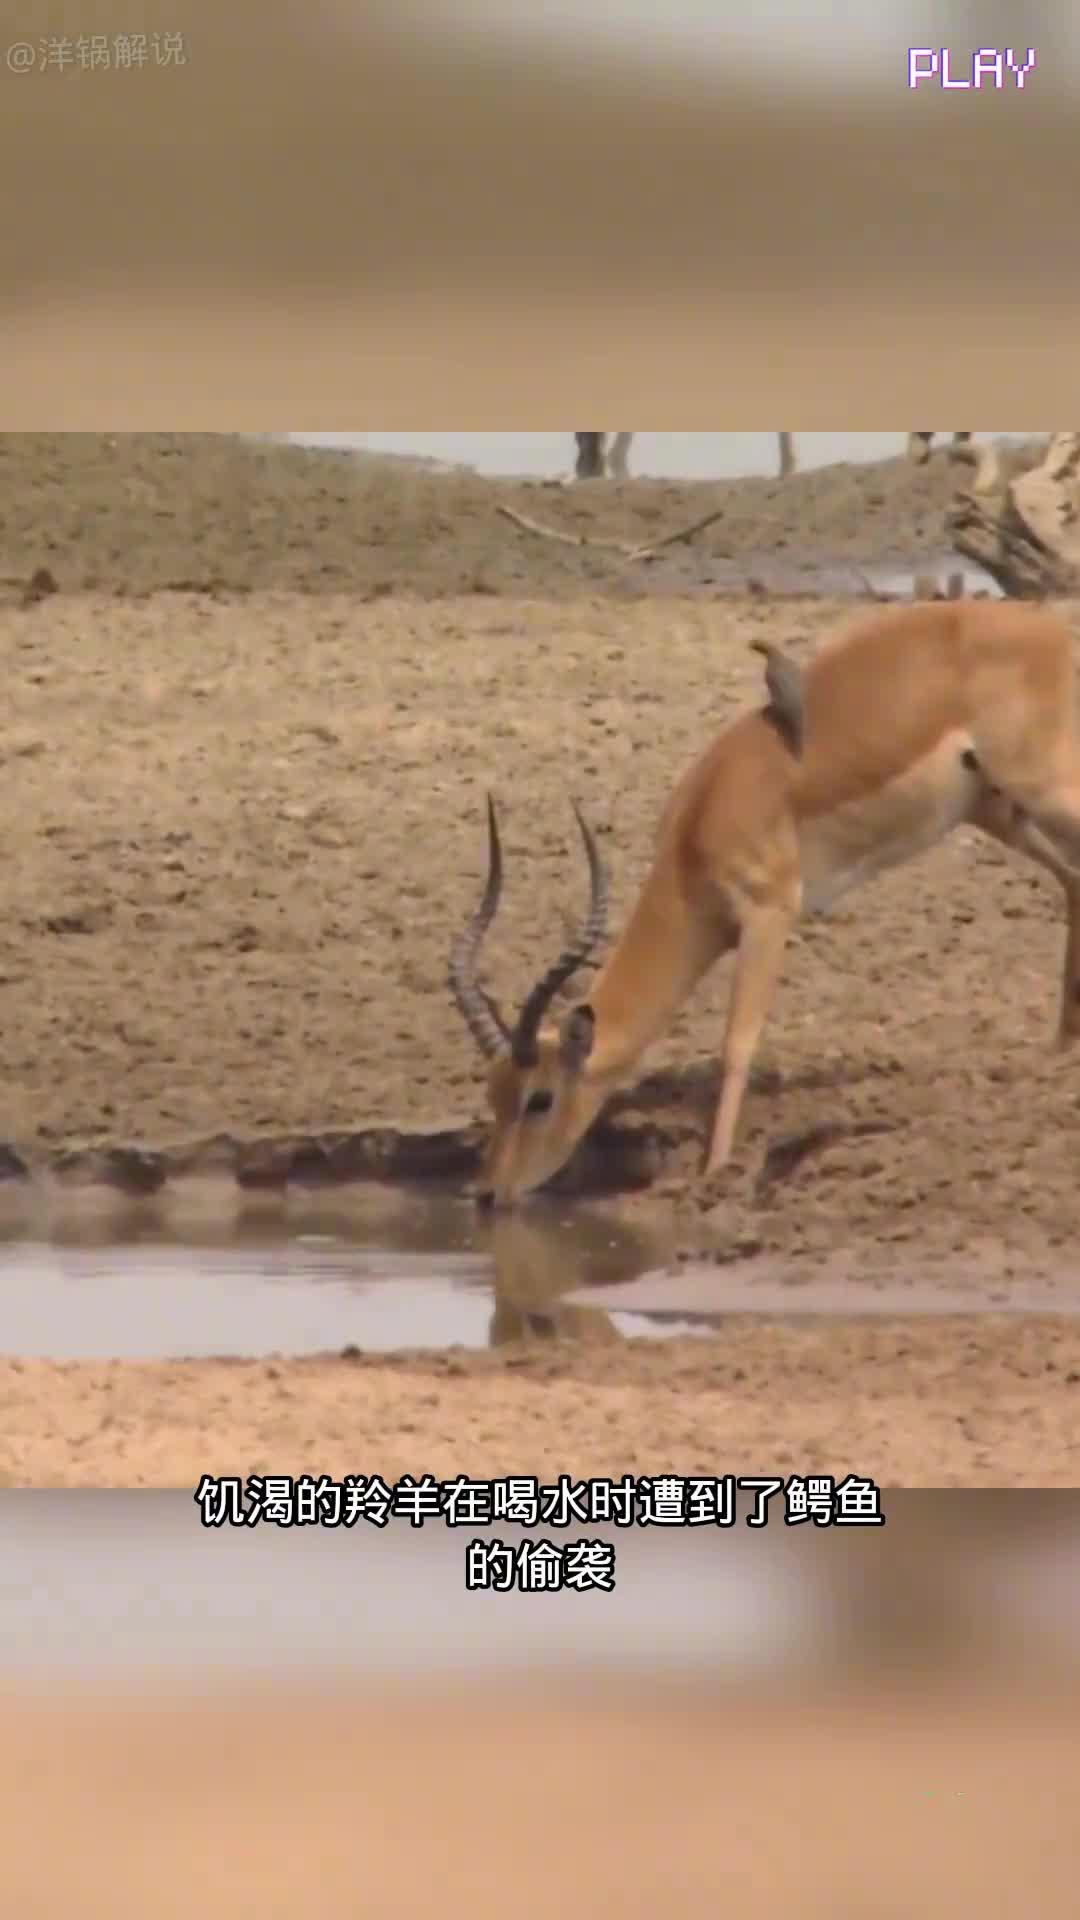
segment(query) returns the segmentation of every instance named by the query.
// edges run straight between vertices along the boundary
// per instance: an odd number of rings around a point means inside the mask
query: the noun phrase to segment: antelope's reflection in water
[[[603,1287],[662,1263],[662,1249],[649,1233],[613,1219],[581,1211],[562,1221],[541,1202],[527,1208],[491,1215],[479,1243],[489,1249],[493,1263],[494,1306],[489,1327],[490,1346],[496,1347],[520,1341],[568,1340],[591,1345],[614,1342],[625,1337],[605,1307],[571,1304],[563,1297],[589,1286]]]

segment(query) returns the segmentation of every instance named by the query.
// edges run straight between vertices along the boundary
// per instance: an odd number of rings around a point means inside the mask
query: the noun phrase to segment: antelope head
[[[487,1086],[493,1124],[479,1187],[480,1200],[504,1207],[544,1185],[564,1166],[606,1099],[608,1088],[588,1075],[595,1030],[595,1015],[589,1003],[575,1005],[556,1022],[546,1020],[555,995],[578,970],[590,962],[606,931],[608,880],[593,834],[576,804],[575,811],[587,861],[590,884],[589,906],[579,936],[535,983],[512,1027],[504,1018],[494,999],[477,981],[477,963],[481,943],[496,914],[502,886],[502,857],[496,810],[488,796],[489,863],[486,884],[478,909],[468,920],[451,949],[449,980],[452,996],[489,1068]]]

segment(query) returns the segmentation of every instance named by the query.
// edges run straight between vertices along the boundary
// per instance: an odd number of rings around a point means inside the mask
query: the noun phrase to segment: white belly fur
[[[969,736],[953,734],[906,774],[855,803],[804,823],[800,833],[804,915],[826,914],[840,898],[879,875],[931,849],[968,816],[981,776],[963,766],[962,754],[971,744]]]

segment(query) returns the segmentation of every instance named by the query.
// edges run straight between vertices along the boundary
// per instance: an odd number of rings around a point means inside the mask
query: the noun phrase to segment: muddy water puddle
[[[492,1220],[456,1198],[362,1189],[334,1199],[308,1197],[276,1211],[256,1206],[224,1221],[221,1209],[180,1192],[164,1215],[160,1207],[95,1210],[89,1205],[45,1203],[34,1229],[0,1231],[0,1353],[63,1360],[293,1355],[357,1348],[380,1353],[410,1348],[485,1347],[556,1337],[587,1343],[717,1333],[732,1314],[758,1314],[790,1320],[826,1316],[1080,1312],[1080,1270],[1035,1278],[984,1257],[920,1276],[916,1254],[909,1267],[874,1273],[854,1254],[791,1262],[774,1255],[681,1262],[662,1228],[629,1223],[613,1209],[543,1203]]]
[[[664,1249],[655,1238],[583,1209],[491,1224],[464,1201],[409,1196],[395,1207],[381,1195],[336,1206],[302,1206],[293,1221],[253,1218],[233,1223],[231,1230],[189,1222],[184,1230],[130,1212],[126,1224],[68,1216],[40,1235],[10,1234],[0,1240],[0,1350],[10,1355],[67,1359],[298,1355],[356,1346],[370,1351],[498,1345],[516,1338],[566,1336],[586,1341],[693,1331],[696,1321],[621,1310],[611,1315],[593,1302],[609,1284],[645,1273],[663,1261]],[[590,1288],[586,1305],[563,1303],[567,1288]]]

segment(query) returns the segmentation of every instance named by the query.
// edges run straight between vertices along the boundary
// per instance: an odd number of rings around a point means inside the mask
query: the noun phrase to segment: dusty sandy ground
[[[492,982],[513,1003],[580,907],[583,878],[567,796],[574,791],[600,828],[612,865],[616,925],[645,870],[658,811],[674,776],[708,732],[757,694],[751,636],[806,641],[837,618],[832,605],[454,601],[414,606],[271,595],[221,602],[168,594],[137,602],[60,595],[0,622],[8,699],[0,746],[19,802],[8,824],[0,960],[6,1009],[0,1045],[7,1140],[33,1154],[82,1142],[166,1143],[205,1133],[459,1123],[480,1111],[480,1063],[444,988],[448,940],[479,891],[484,853],[483,796],[489,783],[504,801],[508,900],[490,949]],[[666,1071],[641,1104],[668,1142],[663,1176],[690,1229],[705,1204],[704,1233],[756,1233],[770,1249],[814,1254],[855,1239],[900,1264],[990,1238],[1059,1267],[1080,1223],[1074,1151],[1077,1082],[1071,1063],[1051,1052],[1062,944],[1059,903],[1043,877],[961,833],[926,861],[878,885],[830,922],[807,925],[794,943],[764,1049],[774,1075],[749,1105],[736,1169],[722,1194],[692,1187],[728,989],[722,965],[648,1064]],[[830,1123],[863,1130],[808,1158],[759,1205],[754,1186],[770,1143]]]
[[[495,1354],[463,1352],[262,1361],[59,1363],[0,1359],[0,1485],[194,1487],[203,1474],[380,1474],[392,1483],[404,1474],[486,1478],[519,1472],[619,1479],[625,1473],[871,1476],[879,1486],[1080,1486],[1080,1333],[1075,1320],[950,1318],[889,1323],[826,1321],[812,1327],[733,1318],[718,1338],[590,1346],[572,1342],[503,1348]]]
[[[613,867],[615,924],[644,872],[657,816],[673,779],[711,731],[760,692],[750,638],[768,635],[803,650],[847,609],[819,601],[717,600],[705,591],[709,537],[681,596],[648,570],[614,594],[610,563],[501,526],[492,499],[524,496],[547,519],[589,514],[630,539],[701,509],[708,488],[574,494],[494,490],[471,478],[447,482],[409,472],[384,483],[282,449],[128,445],[0,440],[5,559],[12,578],[48,564],[64,590],[24,608],[14,587],[0,617],[6,696],[0,755],[10,788],[0,945],[3,1138],[32,1161],[81,1145],[166,1144],[202,1135],[461,1123],[480,1111],[478,1064],[444,989],[447,942],[481,882],[484,790],[503,798],[509,897],[490,953],[493,984],[513,1002],[579,907],[583,885],[567,796],[577,795],[600,829]],[[799,1261],[845,1246],[876,1270],[911,1272],[989,1246],[1005,1278],[1067,1270],[1080,1223],[1074,1142],[1080,1066],[1050,1053],[1063,940],[1057,898],[1040,876],[963,836],[795,940],[766,1041],[767,1076],[748,1106],[736,1165],[720,1192],[694,1185],[728,983],[722,967],[650,1062],[661,1074],[639,1102],[665,1153],[656,1193],[689,1249],[722,1251],[742,1242]],[[718,1353],[561,1355],[457,1383],[395,1366],[254,1369],[242,1376],[224,1367],[8,1370],[7,1479],[179,1483],[230,1451],[285,1471],[380,1445],[380,1468],[454,1458],[455,1470],[507,1467],[502,1448],[528,1418],[558,1439],[559,1468],[655,1466],[657,1453],[832,1459],[896,1482],[1074,1484],[1080,1354],[1070,1325],[1043,1321],[1029,1326],[796,1332],[734,1327]],[[767,482],[741,496],[746,549],[797,533],[861,557],[918,542],[944,480],[899,467],[805,478],[785,497]],[[834,1122],[852,1129],[761,1194],[756,1182],[770,1145]]]
[[[133,1705],[114,1702],[40,1706],[7,1700],[0,1777],[7,1820],[0,1870],[0,1905],[13,1915],[111,1920],[222,1920],[252,1910],[284,1920],[311,1914],[313,1884],[321,1920],[357,1914],[474,1916],[606,1913],[638,1920],[670,1904],[688,1920],[734,1911],[744,1920],[842,1920],[947,1913],[1010,1920],[1074,1912],[1075,1708],[911,1698],[818,1705],[745,1705],[707,1687],[586,1690],[548,1681],[543,1699],[515,1688],[419,1698],[390,1695]]]

